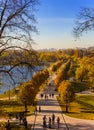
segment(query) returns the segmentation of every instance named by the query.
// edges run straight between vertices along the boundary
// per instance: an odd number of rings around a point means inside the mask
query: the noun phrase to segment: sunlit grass
[[[20,112],[24,112],[25,110],[25,109],[24,105],[23,105],[16,100],[0,100],[0,117],[1,117],[5,116],[3,117],[8,116],[9,117],[10,112],[11,114],[11,116],[14,117],[17,115],[18,115],[18,117]],[[34,109],[35,106],[29,105],[27,107],[28,113],[27,111],[27,115],[31,115],[33,113]]]
[[[77,95],[76,100],[72,103],[70,105],[69,109],[69,113],[65,113],[65,104],[62,102],[60,102],[61,107],[63,112],[64,113],[69,116],[77,118],[85,119],[89,119],[94,120],[94,96],[88,95]]]
[[[22,125],[17,125],[14,123],[10,123],[11,127],[12,130],[31,130],[31,127],[33,126],[29,125],[28,124],[28,128],[26,128]],[[6,130],[5,126],[6,124],[6,122],[0,122],[0,130]]]

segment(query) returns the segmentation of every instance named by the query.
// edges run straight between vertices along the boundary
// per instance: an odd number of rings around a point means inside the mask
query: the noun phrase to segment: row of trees
[[[54,71],[54,72],[58,70],[58,67],[59,69],[62,64],[63,64],[63,60],[59,61],[57,61],[52,67],[52,71]]]
[[[55,80],[55,84],[58,88],[59,84],[63,81],[61,80],[64,80],[68,79],[68,73],[67,73],[69,70],[71,62],[69,59],[67,62],[60,67],[59,72],[57,75],[56,79]]]
[[[68,79],[68,73],[70,69],[71,64],[71,60],[69,59],[67,62],[60,67],[59,72],[54,82],[55,82],[56,87],[60,95],[62,101],[63,100],[65,102],[66,106],[66,112],[68,112],[68,108],[70,104],[70,102],[72,102],[75,98],[75,93],[73,89],[72,84]]]
[[[26,101],[28,105],[33,103],[36,95],[39,90],[40,86],[46,81],[49,76],[49,73],[47,69],[44,70],[39,72],[32,77],[32,80],[28,81],[29,82],[24,83],[20,86],[18,87],[20,88],[19,93],[19,97],[20,101],[24,104],[25,100]]]
[[[69,60],[64,64],[60,68],[56,78],[54,82],[55,82],[56,87],[58,90],[60,94],[61,98],[61,100],[63,100],[66,104],[66,111],[68,111],[68,107],[67,109],[69,103],[75,99],[72,97],[75,97],[75,92],[80,92],[86,90],[88,90],[90,88],[94,89],[94,63],[93,65],[94,58],[92,57],[85,56],[82,58],[80,58],[74,59],[72,56],[71,60]],[[66,99],[67,98],[69,99]]]

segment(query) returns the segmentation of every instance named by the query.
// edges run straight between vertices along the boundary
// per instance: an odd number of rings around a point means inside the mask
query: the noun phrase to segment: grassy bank
[[[69,113],[66,113],[66,115],[73,117],[84,119],[87,119],[94,120],[94,96],[88,95],[78,95],[77,94],[76,99],[72,104],[71,102],[69,109]],[[63,102],[59,101],[60,104],[63,112],[65,113],[65,105],[63,101],[61,101]]]
[[[11,129],[14,130],[31,130],[31,127],[33,126],[29,125],[28,124],[28,128],[23,127],[25,126],[19,125],[14,124],[16,123],[11,123]],[[0,122],[0,130],[6,130],[5,125],[6,127],[6,123],[4,122]]]
[[[19,113],[24,111],[25,110],[24,105],[20,104],[17,100],[0,100],[0,117],[6,117],[6,118],[10,116],[11,114],[11,117],[15,117],[17,114],[19,117]],[[34,110],[34,106],[30,106],[32,105],[28,106],[28,113],[26,114],[31,115]]]

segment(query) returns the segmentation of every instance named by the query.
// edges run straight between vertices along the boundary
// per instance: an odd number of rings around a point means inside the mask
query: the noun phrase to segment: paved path
[[[66,127],[66,126],[62,117],[61,110],[61,108],[60,108],[58,103],[56,99],[56,97],[58,94],[54,89],[56,88],[54,87],[52,79],[51,78],[51,82],[49,86],[48,84],[44,91],[40,92],[44,94],[44,96],[41,100],[40,93],[37,97],[39,100],[37,108],[39,108],[40,105],[41,107],[41,112],[37,111],[35,122],[34,130],[42,130],[43,128],[43,118],[45,114],[47,118],[47,127],[48,127],[49,117],[53,118],[52,117],[52,114],[55,114],[55,121],[54,125],[51,126],[51,129],[55,129],[56,130],[58,129],[57,122],[56,120],[59,115],[60,119],[60,123],[61,121],[60,126],[60,130],[67,130]],[[50,94],[54,93],[54,97],[50,97],[49,94],[52,93]],[[45,99],[45,95],[48,96],[48,99]],[[45,128],[47,129],[45,130],[49,130],[49,128]]]
[[[32,116],[32,119],[30,115],[30,117],[27,117],[28,123],[33,124],[35,121],[35,124],[32,129],[33,130],[44,130],[43,125],[43,116],[46,115],[47,119],[47,125],[48,127],[48,123],[49,117],[52,117],[53,112],[55,115],[55,124],[51,126],[53,127],[51,128],[45,128],[45,130],[49,130],[50,129],[54,130],[58,130],[57,126],[57,122],[56,120],[59,115],[60,119],[60,126],[59,130],[94,130],[94,121],[90,120],[86,120],[78,119],[66,116],[67,115],[61,114],[61,109],[56,99],[56,96],[59,94],[54,90],[55,88],[53,82],[53,78],[55,77],[51,77],[51,81],[49,86],[48,84],[44,91],[40,92],[43,93],[45,96],[45,94],[48,95],[48,99],[45,100],[45,97],[41,99],[40,94],[37,95],[37,97],[39,100],[37,107],[38,108],[40,104],[41,108],[41,112],[37,111],[37,112],[36,116]],[[51,99],[49,95],[50,93],[54,93],[54,98],[51,97]],[[65,121],[67,123],[67,127],[65,123]]]

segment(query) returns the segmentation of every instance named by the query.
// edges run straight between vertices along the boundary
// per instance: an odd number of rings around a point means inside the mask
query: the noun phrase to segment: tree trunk
[[[68,113],[68,104],[66,102],[66,113]]]

